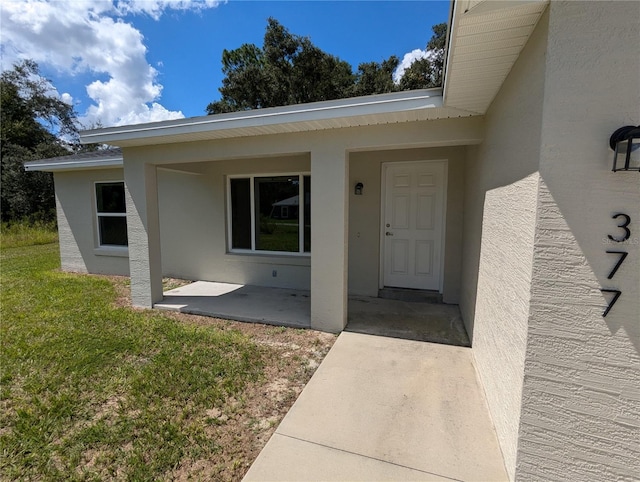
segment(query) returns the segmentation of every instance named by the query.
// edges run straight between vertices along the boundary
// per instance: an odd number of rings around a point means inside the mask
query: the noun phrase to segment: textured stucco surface
[[[157,168],[153,165],[133,158],[125,164],[125,191],[127,207],[127,224],[129,247],[129,259],[131,283],[131,301],[134,306],[143,307],[152,307],[154,303],[162,300],[163,294],[158,201],[157,186]]]
[[[118,275],[129,275],[129,262],[125,252],[119,251],[120,256],[112,256],[113,250],[107,248],[99,249],[99,242],[96,223],[95,192],[94,182],[99,181],[121,181],[125,178],[122,169],[107,169],[103,170],[91,170],[72,172],[59,172],[54,175],[58,229],[60,245],[61,268],[66,271],[101,274]]]
[[[611,156],[607,137],[619,126],[640,123],[640,2],[551,2],[546,63],[539,188],[528,337],[516,478],[520,480],[638,480],[640,476],[640,184],[637,173],[611,173]],[[621,212],[631,216],[631,238],[625,243],[610,243],[606,235],[622,233],[612,215]],[[600,288],[620,289],[623,295],[605,319],[602,315],[608,300],[601,293]],[[605,252],[612,249],[630,253],[612,280],[606,278],[618,258]]]
[[[227,253],[227,214],[226,189],[227,176],[238,175],[293,173],[310,171],[310,160],[307,154],[282,157],[196,163],[164,166],[172,170],[158,169],[158,193],[163,273],[168,276],[189,279],[309,290],[310,286],[310,258],[306,256],[270,255]],[[277,270],[277,277],[272,277],[273,270]]]
[[[343,146],[327,143],[315,146],[311,153],[311,248],[312,252],[311,263],[311,327],[322,331],[340,332],[347,324],[348,249],[348,196],[347,192],[348,170],[345,151]]]
[[[468,148],[465,197],[463,268],[463,285],[460,306],[471,340],[478,373],[483,385],[509,476],[513,478],[515,471],[522,384],[527,333],[538,180],[540,125],[542,114],[543,75],[546,23],[546,15],[539,24],[486,115],[486,138],[480,146]]]
[[[458,303],[459,299],[462,255],[463,204],[464,196],[464,168],[465,150],[461,147],[453,148],[431,148],[375,151],[350,153],[349,159],[349,294],[378,296],[380,272],[380,249],[381,183],[382,163],[389,162],[440,160],[447,160],[446,234],[444,248],[444,279],[443,298],[446,303]],[[357,182],[361,182],[365,185],[363,195],[358,196],[354,195],[354,187]]]

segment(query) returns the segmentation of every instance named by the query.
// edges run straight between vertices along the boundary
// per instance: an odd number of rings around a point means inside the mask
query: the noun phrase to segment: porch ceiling
[[[444,93],[446,107],[460,109],[478,114],[484,114],[495,97],[547,6],[549,0],[519,0],[515,1],[503,0],[462,0],[454,3],[450,27],[451,31],[447,62]]]

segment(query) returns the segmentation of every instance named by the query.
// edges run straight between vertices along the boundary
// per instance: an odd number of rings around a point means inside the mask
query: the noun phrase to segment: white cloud
[[[146,14],[157,20],[166,9],[181,10],[199,10],[216,7],[221,2],[217,0],[120,0],[115,3],[115,7],[120,15],[133,14]]]
[[[405,54],[401,62],[396,69],[393,74],[393,79],[396,84],[399,83],[405,72],[416,60],[424,59],[425,58],[429,59],[434,55],[432,51],[418,49],[414,49],[414,50],[410,52]]]
[[[214,7],[220,3],[216,0],[10,0],[2,2],[2,28],[0,35],[2,46],[2,69],[9,68],[14,61],[27,57],[53,67],[63,74],[72,75],[86,71],[97,77],[107,76],[106,80],[95,80],[86,86],[87,93],[93,102],[81,119],[87,126],[99,122],[104,126],[118,125],[179,118],[184,117],[181,111],[170,111],[159,103],[163,86],[157,81],[157,70],[147,62],[143,34],[132,25],[121,18],[129,14],[146,14],[157,20],[167,10],[200,10]],[[65,102],[74,100],[70,94],[62,94]]]
[[[68,105],[73,105],[73,103],[74,101],[72,96],[68,93],[63,93],[60,97],[61,101]]]

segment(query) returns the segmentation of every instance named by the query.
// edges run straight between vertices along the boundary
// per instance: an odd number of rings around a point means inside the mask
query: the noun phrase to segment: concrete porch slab
[[[458,306],[438,303],[419,302],[357,296],[349,296],[348,322],[346,331],[422,341],[469,347],[470,343]]]
[[[155,308],[241,321],[254,322],[302,328],[310,328],[310,293],[306,291],[217,282],[197,281],[187,285],[165,292],[163,301],[155,304]],[[360,296],[350,296],[348,304],[348,320],[347,331],[463,346],[469,346],[469,341],[457,306],[422,302],[412,302]]]
[[[508,479],[482,390],[477,380],[470,349],[422,342],[343,332],[331,350],[246,475],[244,481],[327,480],[426,480],[499,481]]]
[[[310,328],[310,306],[309,293],[304,291],[215,282],[197,281],[190,284],[165,292],[163,301],[154,305],[155,308],[240,321],[256,322],[302,328]]]

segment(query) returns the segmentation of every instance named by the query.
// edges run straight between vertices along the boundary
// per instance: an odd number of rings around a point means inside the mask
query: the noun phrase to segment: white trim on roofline
[[[72,159],[67,161],[46,161],[48,160],[27,162],[24,163],[25,171],[35,171],[56,172],[72,170],[85,169],[117,168],[123,166],[123,156],[118,157],[110,157],[98,159],[77,160]]]
[[[453,33],[457,27],[456,9],[458,2],[452,0],[450,4],[449,15],[446,34],[445,57],[443,64],[442,84],[443,99],[447,99],[449,80],[448,72],[450,68],[450,64],[452,56],[452,51],[451,46]]]
[[[174,120],[83,131],[79,134],[82,143],[102,143],[116,145],[123,141],[193,133],[240,129],[253,127],[304,122],[319,122],[351,117],[390,115],[403,112],[443,107],[442,88],[435,88],[340,99],[279,107],[256,109],[247,111],[196,117]]]

